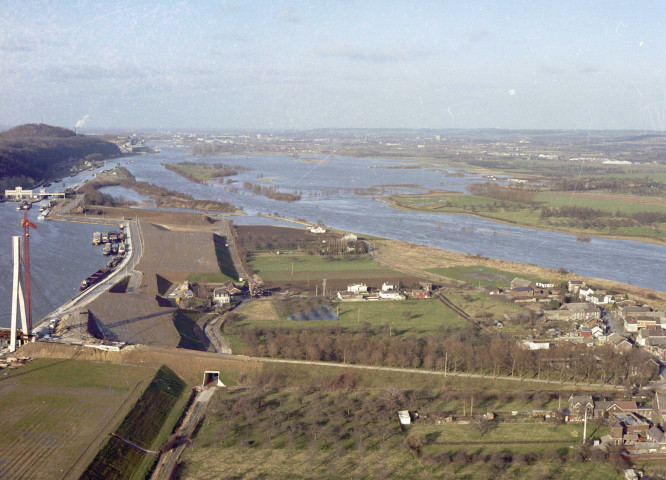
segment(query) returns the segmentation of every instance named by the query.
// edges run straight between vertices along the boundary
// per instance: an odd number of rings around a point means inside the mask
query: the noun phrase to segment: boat
[[[120,242],[124,241],[125,236],[124,232],[120,231],[122,232],[118,232],[118,241]]]
[[[112,269],[119,265],[121,261],[121,258],[119,257],[115,257],[107,263],[107,267],[111,269]]]
[[[104,246],[103,251],[102,250],[103,255],[107,256],[111,254],[111,245],[110,243],[106,243]]]
[[[94,232],[93,235],[92,241],[92,245],[99,245],[101,242],[101,232]]]
[[[118,254],[120,255],[124,255],[126,250],[124,242],[123,242],[119,244],[118,249]]]
[[[101,239],[102,243],[106,243],[105,244],[109,242],[108,234],[105,231],[103,234],[102,232],[102,237]]]
[[[112,243],[111,246],[111,253],[115,255],[116,254],[118,254],[119,246],[117,243]]]
[[[80,289],[82,291],[94,284],[102,280],[110,273],[110,269],[106,268],[102,268],[81,282]]]
[[[108,234],[108,241],[112,243],[116,242],[118,240],[118,236],[116,231],[109,231]]]

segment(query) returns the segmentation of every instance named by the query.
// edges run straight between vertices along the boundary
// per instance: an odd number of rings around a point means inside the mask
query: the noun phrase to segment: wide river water
[[[107,167],[119,163],[129,169],[138,179],[190,194],[195,198],[228,201],[243,209],[249,216],[233,218],[235,222],[247,224],[283,223],[252,216],[261,213],[321,222],[332,228],[411,242],[459,252],[474,254],[557,269],[562,267],[581,275],[608,279],[663,291],[666,280],[666,247],[640,242],[593,237],[590,242],[577,242],[575,235],[512,226],[464,215],[405,211],[393,209],[367,189],[381,185],[386,193],[422,191],[413,186],[465,192],[468,184],[486,180],[476,175],[462,175],[454,170],[401,168],[405,163],[400,161],[363,158],[312,156],[306,161],[279,155],[243,155],[212,157],[192,157],[187,150],[160,143],[163,152],[154,155],[124,158],[116,162],[108,162]],[[107,263],[99,249],[90,245],[91,234],[100,228],[94,225],[48,221],[36,222],[37,208],[29,210],[29,216],[39,227],[31,233],[31,260],[33,275],[33,318],[37,320],[76,294],[80,281]],[[11,235],[21,235],[20,216],[15,203],[0,203],[0,268],[3,274],[0,280],[0,326],[9,326],[11,301]],[[232,183],[210,182],[206,185],[196,184],[164,168],[161,164],[189,161],[238,165],[250,168],[231,178]],[[278,188],[282,191],[300,191],[303,199],[289,203],[254,194],[242,187],[244,181]],[[138,201],[146,200],[132,191],[113,187],[104,191],[117,197]],[[93,176],[91,171],[63,180],[67,186],[79,184]],[[48,190],[62,190],[60,184]]]

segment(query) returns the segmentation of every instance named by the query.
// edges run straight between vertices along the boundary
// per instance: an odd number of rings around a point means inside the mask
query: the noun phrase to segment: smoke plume
[[[88,120],[90,115],[86,114],[79,120],[77,122],[75,126],[76,130],[77,129],[84,126]]]

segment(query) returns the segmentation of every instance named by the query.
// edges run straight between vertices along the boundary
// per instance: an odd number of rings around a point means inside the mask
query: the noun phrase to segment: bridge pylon
[[[21,236],[13,236],[13,278],[12,299],[11,322],[10,344],[9,347],[10,352],[14,352],[17,347],[17,317],[20,310],[22,331],[25,334],[29,334],[26,310],[26,305],[23,290],[20,272],[20,268],[21,260],[20,256],[21,244]]]

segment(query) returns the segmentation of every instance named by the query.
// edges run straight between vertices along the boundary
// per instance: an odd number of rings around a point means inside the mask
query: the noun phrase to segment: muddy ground
[[[141,233],[144,243],[143,257],[136,269],[144,273],[140,289],[141,293],[155,295],[160,293],[157,284],[157,275],[162,276],[175,285],[185,280],[187,276],[193,273],[214,273],[220,271],[217,259],[213,237],[213,233],[197,231],[171,230],[167,227],[141,221]]]

